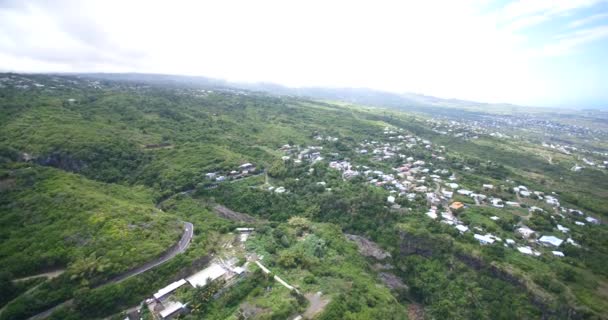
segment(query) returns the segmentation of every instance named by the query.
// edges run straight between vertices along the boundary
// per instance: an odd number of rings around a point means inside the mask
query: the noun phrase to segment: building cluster
[[[189,312],[188,306],[189,302],[185,301],[181,301],[176,292],[183,288],[204,288],[213,282],[223,280],[224,289],[233,285],[246,274],[247,266],[248,262],[241,266],[237,266],[238,261],[235,256],[225,259],[217,257],[205,268],[185,278],[179,279],[160,289],[149,298],[145,300],[145,305],[155,319],[163,320],[175,318],[182,314]],[[252,228],[237,228],[238,237],[237,239],[240,243],[244,243],[255,229]],[[134,320],[140,318],[135,314],[133,315],[128,315],[125,320]],[[139,313],[139,311],[134,312]]]
[[[210,172],[205,174],[205,178],[209,180],[217,182],[221,182],[229,180],[234,180],[239,179],[253,175],[258,173],[255,165],[250,163],[245,163],[228,172]]]

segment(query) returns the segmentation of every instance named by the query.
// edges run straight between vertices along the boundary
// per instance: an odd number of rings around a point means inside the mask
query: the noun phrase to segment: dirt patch
[[[408,305],[408,319],[415,320],[424,320],[425,318],[425,313],[423,308],[420,304],[412,303]]]
[[[369,240],[361,236],[348,234],[345,234],[348,240],[355,242],[358,248],[359,252],[363,255],[367,257],[372,257],[378,260],[382,260],[388,257],[391,257],[390,253],[387,252],[381,249],[376,243]]]
[[[303,315],[304,319],[313,319],[315,315],[319,314],[327,305],[331,300],[327,297],[322,297],[321,291],[316,293],[311,293],[305,294],[306,299],[309,301],[309,305]]]
[[[247,319],[253,319],[257,316],[261,314],[263,314],[269,311],[270,310],[266,309],[251,304],[247,302],[243,302],[239,307],[240,318]]]
[[[385,272],[380,272],[379,275],[380,280],[385,284],[392,290],[395,290],[408,289],[407,285],[404,284],[400,278],[395,275],[391,273]]]
[[[216,205],[213,210],[220,216],[226,219],[239,222],[253,223],[257,221],[257,219],[249,215],[242,213],[234,211],[224,206],[220,205]]]
[[[9,178],[5,179],[1,179],[0,182],[0,191],[10,190],[10,189],[14,188],[16,184],[16,180],[12,178]]]

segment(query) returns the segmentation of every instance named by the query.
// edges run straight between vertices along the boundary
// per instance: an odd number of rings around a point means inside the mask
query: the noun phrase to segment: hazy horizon
[[[395,93],[413,93],[442,98],[538,107],[583,108],[606,108],[608,104],[608,63],[604,62],[608,46],[608,2],[600,0],[543,1],[484,1],[404,3],[387,1],[377,2],[302,2],[290,3],[267,1],[256,3],[233,1],[221,3],[185,1],[174,3],[163,1],[128,2],[96,1],[82,2],[67,0],[53,2],[8,0],[0,4],[0,69],[9,72],[60,73],[139,73],[198,76],[237,82],[277,84],[290,87],[366,88]]]

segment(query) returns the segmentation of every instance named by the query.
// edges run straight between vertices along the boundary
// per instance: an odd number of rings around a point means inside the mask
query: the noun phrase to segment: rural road
[[[194,227],[192,223],[188,222],[184,222],[184,231],[180,240],[166,251],[163,255],[140,266],[124,273],[106,282],[95,287],[96,288],[111,284],[119,283],[127,279],[147,271],[170,260],[187,249],[193,236],[193,231]],[[27,320],[33,320],[44,319],[51,315],[56,310],[64,306],[68,306],[73,303],[73,299],[70,299],[59,304],[45,311],[31,317]]]

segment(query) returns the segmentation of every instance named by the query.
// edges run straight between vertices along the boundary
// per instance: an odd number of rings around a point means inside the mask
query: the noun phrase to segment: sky
[[[580,108],[589,107],[608,107],[608,0],[527,0],[499,1],[484,0],[366,1],[300,1],[278,0],[237,1],[71,0],[0,0],[0,70],[16,72],[132,72],[194,75],[248,82],[270,82],[291,86],[364,87],[395,92],[407,92],[485,102],[504,102],[524,105]]]

